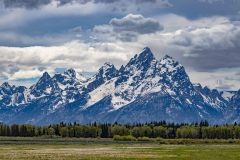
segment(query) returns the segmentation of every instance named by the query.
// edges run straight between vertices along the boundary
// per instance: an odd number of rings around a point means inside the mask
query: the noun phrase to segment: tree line
[[[159,122],[154,122],[142,124],[99,124],[95,123],[86,125],[75,123],[62,123],[45,126],[36,126],[29,124],[11,124],[13,125],[0,124],[0,136],[14,136],[27,137],[46,136],[44,135],[51,136],[72,137],[95,138],[99,137],[102,138],[111,138],[117,135],[120,136],[132,136],[136,138],[142,137],[157,138],[175,139],[179,138],[198,139],[240,139],[240,124],[236,123],[232,125],[209,125],[207,121],[204,121],[200,123],[188,124],[183,124],[167,123],[164,121]]]

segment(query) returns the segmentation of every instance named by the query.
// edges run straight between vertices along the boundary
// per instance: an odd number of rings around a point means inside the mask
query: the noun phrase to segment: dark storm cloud
[[[183,47],[185,54],[185,59],[189,65],[200,71],[209,71],[221,68],[235,68],[240,67],[240,25],[229,22],[230,23],[218,25],[212,27],[206,28],[198,28],[191,30],[182,30],[173,36],[171,43],[179,47]]]
[[[238,13],[240,9],[240,0],[0,0],[4,4],[5,8],[21,8],[34,9],[39,8],[45,5],[47,5],[53,2],[57,2],[58,6],[63,6],[69,4],[83,4],[91,3],[100,4],[104,4],[109,6],[109,11],[115,11],[131,13],[137,13],[146,14],[144,13],[155,15],[163,13],[172,13],[185,16],[190,19],[197,19],[197,18],[210,16],[219,15],[233,16],[233,15]]]
[[[52,2],[50,1],[52,0],[3,0],[3,5],[4,3],[5,8],[26,8],[30,9],[33,8],[37,8],[41,6],[46,5]]]
[[[163,26],[156,20],[152,18],[145,18],[144,16],[140,15],[128,14],[128,15],[122,18],[118,19],[119,18],[114,18],[106,25],[99,25],[94,27],[93,32],[94,33],[100,35],[100,37],[114,37],[119,40],[124,41],[136,41],[139,35],[144,34],[149,34],[164,30],[163,29]]]
[[[240,1],[238,0],[169,0],[169,3],[173,5],[172,6],[162,11],[155,11],[158,13],[172,13],[183,16],[187,17],[189,19],[197,19],[202,17],[219,16],[226,16],[230,17],[235,15],[239,12],[240,6]]]
[[[156,0],[128,0],[128,2],[135,2],[136,4],[151,3],[155,3],[158,1]],[[94,3],[107,3],[105,4],[113,3],[121,1],[126,1],[124,0],[93,0]],[[166,0],[158,0],[161,1],[168,1]]]
[[[121,0],[0,0],[0,2],[2,1],[3,4],[5,8],[22,8],[33,9],[38,8],[42,6],[50,4],[52,2],[57,2],[59,6],[62,6],[68,4],[77,3],[82,4],[86,4],[90,2],[98,4],[100,3],[105,4],[119,3],[119,2],[123,3],[122,5],[131,3],[136,4],[152,3],[156,3],[156,0],[133,0],[127,1]],[[167,1],[168,0],[159,0],[167,4],[168,4]]]
[[[226,68],[236,68],[240,67],[240,63],[239,65],[240,59],[240,54],[238,50],[240,49],[240,48],[236,48],[233,50],[221,50],[223,51],[215,50],[210,50],[194,51],[193,49],[192,53],[194,53],[198,55],[199,56],[193,57],[188,57],[186,58],[188,65],[193,67],[194,68],[199,71],[213,71],[217,69]]]
[[[113,28],[116,32],[127,31],[131,31],[136,32],[142,34],[153,33],[160,30],[163,30],[163,28],[160,24],[159,22],[154,19],[150,18],[146,18],[141,15],[136,15],[130,14],[120,19],[115,18],[110,21],[110,25],[114,27]]]

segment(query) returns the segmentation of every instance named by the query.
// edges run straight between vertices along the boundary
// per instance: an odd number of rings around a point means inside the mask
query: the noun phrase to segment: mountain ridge
[[[63,74],[57,73],[51,77],[46,71],[37,83],[28,88],[21,86],[18,87],[9,85],[6,81],[0,87],[0,121],[7,123],[22,123],[45,124],[63,122],[77,122],[82,123],[105,122],[134,123],[166,120],[170,122],[187,122],[191,123],[206,120],[213,124],[240,122],[240,89],[238,92],[224,93],[214,89],[212,90],[207,87],[203,87],[199,84],[193,84],[190,79],[183,66],[176,61],[171,56],[166,55],[158,61],[149,47],[145,47],[141,53],[135,55],[125,66],[123,64],[119,70],[111,62],[106,62],[98,71],[95,75],[88,79],[81,76],[72,68],[68,69]]]

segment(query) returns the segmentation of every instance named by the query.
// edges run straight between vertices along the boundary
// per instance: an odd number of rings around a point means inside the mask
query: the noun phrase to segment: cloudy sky
[[[198,82],[204,85],[222,90],[236,90],[240,88],[240,0],[0,0],[0,81],[7,81],[18,84],[28,84],[34,82],[45,70],[52,74],[57,71],[61,71],[67,68],[75,68],[78,72],[93,73],[105,62],[111,62],[118,67],[126,62],[135,54],[140,52],[145,46],[149,46],[158,60],[166,54],[173,57],[183,65],[184,65],[193,82]]]

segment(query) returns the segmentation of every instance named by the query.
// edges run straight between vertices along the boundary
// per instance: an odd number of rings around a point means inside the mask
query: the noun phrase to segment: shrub
[[[115,135],[113,137],[114,140],[119,141],[136,141],[136,138],[130,135],[125,136]]]
[[[148,137],[138,137],[138,139],[136,140],[141,141],[152,141],[155,140]]]

